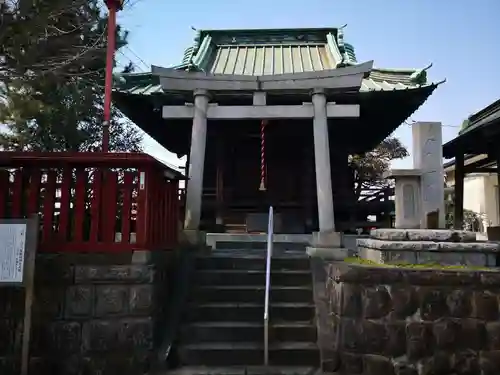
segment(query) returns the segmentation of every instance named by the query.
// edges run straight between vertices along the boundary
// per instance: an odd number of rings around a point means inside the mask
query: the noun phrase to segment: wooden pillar
[[[188,175],[189,177],[189,169],[190,157],[190,153],[187,153],[186,158],[186,163],[184,171],[184,173],[186,177],[185,184],[185,188],[184,186],[185,191],[187,191],[187,187],[189,180]]]
[[[319,232],[335,232],[334,207],[331,174],[328,123],[326,107],[326,96],[323,89],[313,90],[312,99],[314,111],[313,125],[314,143],[316,181],[317,199],[317,204],[319,223]]]
[[[225,148],[224,150],[225,143],[222,134],[219,134],[217,138],[216,155],[216,226],[218,230],[222,230],[224,223],[223,219],[224,217],[224,181],[225,159]]]
[[[465,175],[464,164],[464,154],[460,151],[455,157],[455,180],[454,203],[454,229],[461,230],[463,229],[464,209],[463,205],[464,197],[464,179]]]
[[[497,204],[497,214],[500,218],[500,152],[497,151],[495,156],[496,164],[497,186],[496,184]],[[500,226],[500,221],[498,224],[499,228]],[[500,141],[500,136],[498,140],[497,142]]]
[[[209,100],[209,93],[205,90],[196,90],[194,93],[194,112],[192,130],[190,152],[190,160],[188,174],[190,180],[188,186],[186,193],[186,200],[185,211],[184,228],[188,230],[199,230],[201,216],[203,185],[203,178],[205,162],[206,141],[207,131],[207,111]]]

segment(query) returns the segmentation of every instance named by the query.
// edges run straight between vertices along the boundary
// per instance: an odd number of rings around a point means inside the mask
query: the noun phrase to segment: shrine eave
[[[343,91],[352,89],[359,91],[363,78],[368,77],[373,65],[373,61],[340,69],[333,69],[318,71],[258,76],[226,74],[210,74],[199,72],[188,72],[152,66],[152,74],[158,74],[163,91],[175,92],[192,91],[199,89],[204,89],[213,92],[232,92],[238,95],[243,91],[252,92],[256,91],[293,93],[294,92],[309,92],[313,89],[321,88],[330,91]]]
[[[113,97],[115,104],[127,117],[167,149],[181,156],[187,152],[189,145],[190,129],[189,122],[165,120],[162,116],[162,108],[165,103],[183,105],[186,101],[184,96],[174,92],[165,92],[162,88],[158,75],[151,75],[155,79],[148,81],[144,81],[144,77],[140,78],[142,83],[137,82],[126,90],[115,90]],[[414,113],[441,83],[432,83],[416,87],[396,88],[389,90],[383,90],[382,88],[364,91],[361,87],[357,94],[351,93],[353,102],[361,104],[361,118],[357,121],[357,125],[350,127],[354,137],[357,131],[364,135],[357,138],[358,148],[355,152],[362,152],[374,147]]]
[[[114,93],[116,95],[135,95],[133,96],[166,95],[170,94],[176,90],[163,89],[160,80],[162,75],[157,72],[133,74],[133,73],[116,75]],[[383,91],[401,91],[418,89],[430,86],[437,86],[446,81],[444,80],[434,82],[418,84],[409,84],[394,80],[389,77],[392,74],[385,70],[373,68],[367,76],[362,81],[359,89],[359,93]],[[173,71],[168,68],[159,68],[155,67],[155,69],[160,69],[164,71]],[[194,73],[185,73],[189,75]]]

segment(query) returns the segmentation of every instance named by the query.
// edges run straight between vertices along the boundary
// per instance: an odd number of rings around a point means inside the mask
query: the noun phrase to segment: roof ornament
[[[419,85],[423,85],[427,83],[427,70],[431,68],[433,64],[429,63],[425,68],[417,70],[410,76],[410,81],[414,83]]]
[[[345,24],[337,29],[342,30],[347,27],[348,24]]]
[[[125,77],[121,74],[116,74],[115,72],[112,77],[114,85],[118,86],[119,85],[123,85],[127,83],[127,81]]]
[[[341,28],[339,28],[337,34],[337,44],[339,48],[341,53],[344,52],[344,38],[343,29]]]
[[[191,67],[192,63],[192,60],[194,56],[197,52],[200,46],[201,36],[201,31],[196,29],[194,26],[190,26],[192,30],[196,31],[196,34],[194,38],[194,42],[192,46],[187,48],[184,53],[184,57],[182,62],[183,64],[187,64],[187,70],[189,71]]]
[[[459,134],[459,135],[463,133],[469,126],[470,124],[470,119],[469,121],[470,116],[469,118],[465,119],[462,123],[460,127]]]
[[[346,24],[340,28],[338,28],[337,33],[337,45],[340,53],[342,57],[342,59],[341,63],[344,64],[348,64],[352,63],[350,54],[346,47],[347,47],[347,45],[344,41],[344,36],[343,29],[348,25]]]

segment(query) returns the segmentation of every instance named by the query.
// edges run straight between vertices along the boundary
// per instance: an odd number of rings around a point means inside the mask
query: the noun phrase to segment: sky
[[[344,40],[354,46],[358,62],[373,60],[376,67],[391,68],[423,68],[432,63],[427,77],[432,81],[447,79],[408,121],[437,121],[443,123],[443,142],[455,137],[463,120],[500,97],[500,0],[323,0],[198,0],[180,1],[158,0],[127,0],[129,5],[119,14],[118,21],[129,33],[129,46],[121,50],[117,57],[120,64],[131,59],[140,71],[150,71],[150,65],[170,66],[180,63],[185,49],[192,44],[195,33],[191,28],[202,29],[288,28],[313,27],[338,27],[348,24],[344,31]],[[144,142],[145,151],[174,165],[181,165],[175,156],[164,150],[147,136]],[[411,152],[411,126],[403,124],[394,132]],[[393,163],[393,168],[412,168],[410,157]]]

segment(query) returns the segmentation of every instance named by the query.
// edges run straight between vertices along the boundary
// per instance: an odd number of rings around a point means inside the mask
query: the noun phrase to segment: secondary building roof
[[[476,155],[486,153],[494,149],[498,148],[497,140],[496,136],[500,134],[500,99],[499,99],[469,117],[463,122],[462,127],[457,137],[446,143],[443,147],[443,154],[445,158],[450,158],[460,154],[471,154]]]

